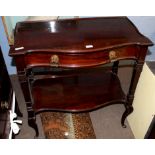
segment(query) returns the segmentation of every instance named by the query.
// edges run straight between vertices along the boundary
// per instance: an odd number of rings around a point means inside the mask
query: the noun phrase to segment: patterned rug
[[[82,113],[76,114],[57,112],[45,112],[40,114],[41,119],[45,136],[48,139],[94,139],[96,138],[92,124],[89,114],[90,113]]]

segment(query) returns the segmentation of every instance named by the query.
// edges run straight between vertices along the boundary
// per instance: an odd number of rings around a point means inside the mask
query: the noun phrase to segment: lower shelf
[[[40,112],[46,110],[61,111],[72,112],[76,112],[89,111],[109,104],[118,103],[125,103],[126,99],[126,97],[121,87],[120,81],[119,80],[117,76],[111,72],[109,72],[105,73],[101,71],[96,71],[98,72],[92,73],[90,72],[79,75],[66,77],[62,77],[36,80],[33,84],[31,88],[31,90],[33,101],[33,106],[35,113]]]

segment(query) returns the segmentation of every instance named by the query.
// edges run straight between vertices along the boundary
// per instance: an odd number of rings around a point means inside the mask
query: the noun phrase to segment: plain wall
[[[152,42],[155,43],[155,16],[128,16],[128,17],[135,25],[142,34],[146,36],[150,39],[151,39]],[[151,46],[153,47],[149,47],[149,51],[150,49],[151,54],[146,56],[146,60],[149,61],[155,61],[155,46]]]
[[[142,139],[144,138],[150,125],[155,113],[155,77],[153,73],[147,65],[145,62],[139,81],[135,92],[135,97],[133,102],[133,106],[134,110],[127,118],[131,129],[133,133],[135,138]]]

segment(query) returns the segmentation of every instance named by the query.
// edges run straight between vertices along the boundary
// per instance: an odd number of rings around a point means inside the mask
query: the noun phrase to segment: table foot
[[[129,114],[133,112],[133,108],[132,105],[128,105],[127,104],[126,109],[122,116],[121,123],[122,127],[125,128],[126,128],[126,125],[124,124],[125,122],[125,120]]]

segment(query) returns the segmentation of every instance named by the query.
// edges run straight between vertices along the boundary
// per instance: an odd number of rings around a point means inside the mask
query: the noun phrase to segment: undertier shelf
[[[32,95],[33,101],[33,107],[36,113],[39,112],[48,110],[59,111],[74,112],[78,112],[89,111],[109,104],[120,103],[125,103],[126,96],[125,95],[121,87],[121,85],[119,79],[116,74],[115,74],[111,72],[107,72],[105,73],[101,71],[96,71],[98,72],[89,72],[72,76],[53,78],[48,78],[36,80],[33,84],[31,88]]]

